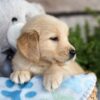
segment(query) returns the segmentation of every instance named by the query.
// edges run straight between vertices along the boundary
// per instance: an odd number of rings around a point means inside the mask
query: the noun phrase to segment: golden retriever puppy
[[[69,43],[68,38],[69,33],[68,31],[68,27],[65,23],[54,17],[47,15],[39,15],[27,22],[25,26],[23,28],[20,36],[17,41],[17,51],[15,57],[14,57],[12,62],[13,64],[13,72],[11,75],[11,79],[16,83],[23,83],[29,81],[33,75],[43,75],[43,82],[44,86],[48,91],[52,91],[59,87],[64,77],[68,77],[72,75],[79,74],[84,72],[80,67],[74,60],[76,55],[75,48]]]

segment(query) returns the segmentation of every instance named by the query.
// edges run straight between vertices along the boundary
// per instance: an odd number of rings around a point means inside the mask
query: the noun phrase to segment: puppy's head
[[[22,54],[28,59],[32,61],[38,62],[41,58],[42,59],[53,62],[59,62],[63,63],[73,58],[74,58],[75,54],[75,50],[73,46],[69,43],[68,38],[68,29],[67,25],[63,22],[53,17],[46,15],[42,15],[30,20],[24,27],[22,31],[22,35],[19,38],[17,44],[18,44],[18,48],[21,53]]]

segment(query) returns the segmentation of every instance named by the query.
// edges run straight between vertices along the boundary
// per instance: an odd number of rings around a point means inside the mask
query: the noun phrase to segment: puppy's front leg
[[[15,71],[10,75],[10,79],[14,82],[18,84],[22,84],[29,81],[31,78],[31,72],[27,71]]]
[[[19,84],[20,83],[21,84],[26,82],[30,80],[32,75],[31,71],[30,70],[31,65],[30,62],[21,55],[20,52],[17,52],[12,61],[13,67],[12,65],[13,69],[13,72],[10,76],[11,80],[16,83]]]
[[[44,79],[43,81],[44,87],[47,89],[45,90],[52,91],[58,88],[62,82],[63,78],[63,71],[60,66],[56,65],[54,65],[50,67],[44,74]]]

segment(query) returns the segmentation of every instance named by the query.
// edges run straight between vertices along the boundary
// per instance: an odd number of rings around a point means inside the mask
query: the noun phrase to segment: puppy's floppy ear
[[[32,61],[38,62],[40,57],[39,46],[39,35],[37,31],[33,30],[34,31],[24,33],[20,36],[17,42],[17,45],[19,50],[23,56]]]

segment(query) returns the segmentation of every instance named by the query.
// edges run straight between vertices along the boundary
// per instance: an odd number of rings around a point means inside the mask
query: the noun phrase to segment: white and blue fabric
[[[93,90],[96,84],[96,76],[92,73],[88,74],[83,74],[74,76],[67,78],[64,79],[61,85],[58,89],[53,92],[47,92],[43,86],[43,78],[41,76],[37,76],[33,78],[27,83],[21,85],[17,85],[13,83],[10,79],[1,77],[0,80],[0,100],[87,100],[88,96],[89,97]]]

